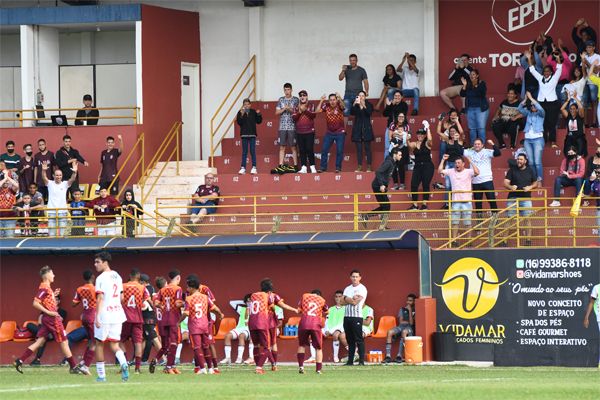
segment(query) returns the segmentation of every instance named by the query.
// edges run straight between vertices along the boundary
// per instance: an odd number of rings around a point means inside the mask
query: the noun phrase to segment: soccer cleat
[[[165,368],[163,371],[164,374],[177,374],[171,369],[173,368]]]
[[[84,365],[80,365],[79,368],[80,372],[84,375],[88,375],[87,376],[91,375],[91,374],[88,367]]]
[[[340,361],[340,359],[339,358],[335,358],[334,356],[333,362],[335,363],[339,363]]]
[[[79,366],[75,366],[75,367],[69,369],[69,373],[71,374],[80,375],[78,374],[83,374]]]
[[[246,170],[243,166],[238,172],[238,174],[242,175],[246,173]]]
[[[250,172],[252,175],[253,173],[253,175],[258,173],[256,167],[253,166]]]
[[[240,358],[236,359],[235,364],[242,364],[242,360],[243,359]]]
[[[278,369],[277,365],[272,365],[271,367],[271,371],[275,372],[279,370]]]
[[[23,368],[22,370],[23,363],[20,359],[16,359],[13,364],[17,372],[23,374]]]
[[[261,367],[257,367],[255,371],[255,374],[261,374],[259,375],[265,374],[265,372]]]
[[[299,367],[299,374],[303,374],[305,373],[304,368],[305,367]]]
[[[96,380],[97,383],[103,383],[107,382],[106,377],[97,377]]]
[[[307,172],[307,167],[303,165],[299,171],[297,172],[301,174],[306,174]]]
[[[555,200],[551,202],[549,206],[552,207],[560,207],[561,205],[561,203],[559,201]]]
[[[154,359],[150,362],[149,367],[149,371],[152,375],[153,374],[155,373],[156,365],[157,364],[156,359]]]
[[[397,356],[394,360],[395,363],[399,363],[400,364],[404,362],[404,361],[401,356]]]
[[[123,382],[127,382],[129,378],[129,366],[127,365],[123,365],[121,368],[121,378]]]
[[[218,363],[227,365],[231,364],[231,359],[229,358],[225,358],[223,359]]]
[[[243,363],[246,365],[251,365],[255,364],[255,362],[253,358],[251,357],[247,358]]]
[[[174,373],[172,374],[181,374],[181,372],[175,367],[174,367],[170,370]]]
[[[316,373],[316,374],[321,375],[322,373],[322,371],[321,370],[317,370]]]
[[[221,374],[221,372],[218,368],[214,368],[214,374]]]
[[[207,368],[195,368],[194,373],[198,375],[206,375],[208,373],[206,369]]]
[[[313,165],[311,165],[310,168],[310,172],[313,173],[317,173],[316,167]]]
[[[387,364],[392,362],[392,360],[390,356],[386,356],[383,361],[384,364]]]
[[[215,372],[213,368],[209,368],[208,370],[208,374],[215,374]]]

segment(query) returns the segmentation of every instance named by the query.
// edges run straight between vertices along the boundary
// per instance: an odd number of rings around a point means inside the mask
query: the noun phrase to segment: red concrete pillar
[[[431,361],[434,359],[433,355],[434,350],[433,345],[433,334],[436,330],[436,298],[428,297],[416,299],[416,334],[422,337],[423,343],[423,361]]]

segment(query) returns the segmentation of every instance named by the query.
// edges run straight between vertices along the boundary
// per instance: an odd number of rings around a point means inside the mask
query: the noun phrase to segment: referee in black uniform
[[[353,365],[356,348],[358,347],[359,365],[364,365],[364,359],[365,351],[364,340],[362,332],[363,319],[362,314],[362,309],[365,303],[367,296],[367,290],[365,286],[360,283],[361,279],[360,271],[355,269],[350,273],[351,285],[347,286],[343,292],[345,305],[345,311],[343,324],[348,344],[348,360],[346,365]]]

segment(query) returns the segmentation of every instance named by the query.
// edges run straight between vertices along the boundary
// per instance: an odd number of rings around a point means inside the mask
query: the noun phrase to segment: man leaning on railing
[[[92,106],[93,99],[91,95],[87,94],[83,96],[84,107],[78,110],[76,116],[75,125],[97,125],[98,123],[99,111]]]
[[[15,212],[13,208],[16,198],[16,194],[18,190],[18,183],[12,176],[10,170],[6,169],[6,165],[2,162],[2,168],[0,174],[0,237],[6,238],[14,236],[16,223],[15,216]]]

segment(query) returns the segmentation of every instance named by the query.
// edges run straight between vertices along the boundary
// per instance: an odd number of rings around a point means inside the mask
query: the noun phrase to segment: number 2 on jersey
[[[308,308],[307,315],[315,317],[317,316],[316,313],[318,307],[317,303],[313,302],[309,302]]]

